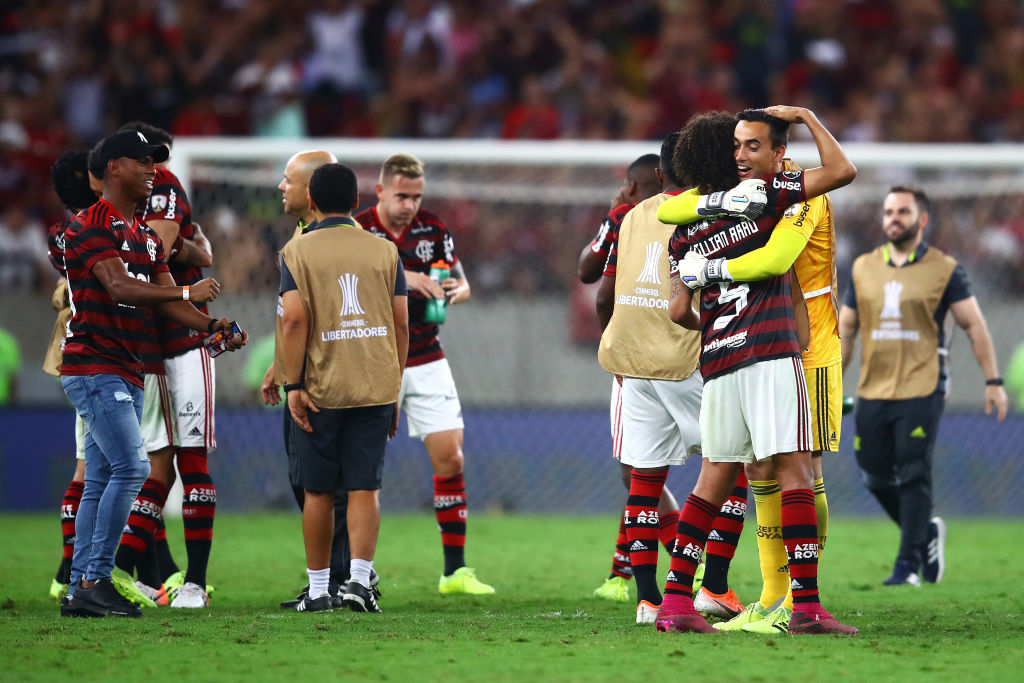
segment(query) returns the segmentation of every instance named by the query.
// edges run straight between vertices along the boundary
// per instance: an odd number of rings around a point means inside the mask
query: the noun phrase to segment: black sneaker
[[[947,532],[946,524],[941,517],[935,516],[930,520],[928,538],[924,551],[924,561],[920,578],[927,582],[936,583],[942,580],[945,568],[944,551]]]
[[[141,616],[142,608],[128,600],[119,593],[114,586],[110,578],[97,580],[93,587],[87,588],[80,584],[76,589],[74,597],[69,606],[85,610],[101,616],[111,616],[136,618]]]
[[[344,607],[344,585],[338,583],[334,581],[329,581],[328,593],[331,598],[332,606],[337,609],[340,609]]]
[[[349,581],[346,585],[343,598],[343,604],[348,606],[352,611],[381,613],[382,609],[378,605],[376,597],[373,591],[369,588],[363,586],[355,581]]]
[[[291,600],[282,601],[279,605],[281,609],[295,609],[298,604],[304,599],[308,597],[309,584],[307,584],[296,597],[295,599]]]
[[[910,585],[919,587],[921,583],[920,577],[907,561],[901,560],[897,560],[894,565],[892,575],[883,581],[883,585]]]
[[[101,618],[107,615],[103,612],[93,612],[83,608],[83,607],[68,595],[65,595],[60,602],[60,617],[85,618]]]
[[[329,612],[334,610],[332,595],[328,593],[317,598],[313,599],[307,595],[302,598],[294,608],[297,612]]]

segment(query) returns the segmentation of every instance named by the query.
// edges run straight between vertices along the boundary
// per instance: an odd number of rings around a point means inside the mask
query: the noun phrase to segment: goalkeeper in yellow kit
[[[791,206],[776,226],[767,245],[724,264],[732,281],[755,281],[786,270],[786,264],[793,264],[807,307],[810,324],[810,343],[802,356],[812,415],[814,489],[820,552],[824,549],[828,526],[828,512],[821,461],[823,451],[838,452],[841,426],[842,376],[836,284],[836,244],[831,202],[826,194]],[[708,216],[725,213],[747,214],[757,210],[757,180],[784,171],[795,171],[799,168],[785,157],[789,123],[757,109],[741,111],[735,131],[735,156],[741,184],[732,191],[701,197],[692,191],[667,201],[657,215],[663,221],[683,225]],[[733,619],[713,625],[720,630],[765,633],[787,633],[793,604],[789,583],[787,557],[781,533],[781,492],[771,460],[745,465],[754,499],[758,524],[757,539],[763,583],[761,597]]]

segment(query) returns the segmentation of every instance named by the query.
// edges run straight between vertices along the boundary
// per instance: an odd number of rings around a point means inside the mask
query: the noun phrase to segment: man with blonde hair
[[[421,161],[410,155],[396,154],[384,161],[376,189],[378,204],[358,214],[355,219],[367,230],[396,244],[404,268],[409,292],[409,344],[407,368],[403,376],[399,407],[407,415],[410,437],[423,440],[434,471],[434,508],[441,534],[444,557],[444,570],[439,582],[441,594],[492,594],[494,588],[477,580],[474,569],[466,567],[464,550],[466,539],[467,506],[463,470],[463,423],[461,407],[449,365],[438,339],[438,324],[427,320],[426,313],[429,300],[443,300],[446,305],[459,304],[469,299],[471,291],[449,230],[439,217],[420,208],[425,184],[425,171]],[[443,261],[451,276],[437,283],[428,276],[433,263]]]

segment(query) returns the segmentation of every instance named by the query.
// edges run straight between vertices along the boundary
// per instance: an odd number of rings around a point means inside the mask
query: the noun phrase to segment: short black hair
[[[159,127],[144,122],[139,120],[135,120],[126,123],[121,126],[118,131],[132,130],[141,132],[151,144],[161,144],[166,146],[170,149],[173,145],[173,137],[171,133]]]
[[[683,188],[689,183],[677,173],[674,163],[674,153],[680,137],[680,132],[675,131],[668,134],[663,141],[660,152],[659,165],[662,172],[671,183],[677,187]]]
[[[772,148],[777,149],[782,146],[788,146],[789,122],[767,114],[763,108],[749,108],[740,112],[737,116],[738,120],[752,122],[759,122],[767,124],[770,129],[770,139]]]
[[[930,201],[922,188],[918,186],[906,184],[908,185],[895,185],[890,188],[889,193],[908,193],[913,195],[915,202],[920,213],[928,213],[930,208]]]
[[[358,188],[356,175],[350,167],[339,163],[328,163],[317,168],[313,173],[309,182],[309,192],[313,203],[320,212],[325,214],[348,213],[354,209],[358,200]]]
[[[658,167],[659,161],[659,156],[650,152],[639,157],[630,164],[627,169],[627,173],[641,169],[653,169]]]
[[[69,150],[60,156],[53,164],[50,169],[50,181],[59,198],[68,209],[74,212],[87,208],[98,200],[89,183],[87,162],[88,153],[82,150]]]
[[[696,186],[702,195],[729,189],[740,183],[734,155],[734,135],[737,115],[722,111],[711,111],[693,115],[682,130],[673,157],[673,166],[677,175],[691,185]]]

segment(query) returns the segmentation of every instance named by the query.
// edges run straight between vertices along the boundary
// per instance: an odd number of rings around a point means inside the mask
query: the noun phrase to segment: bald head
[[[282,181],[278,187],[282,194],[282,200],[284,212],[306,222],[310,222],[311,216],[308,194],[309,181],[314,171],[321,166],[328,163],[337,163],[337,158],[331,153],[321,150],[310,150],[297,153],[290,158],[285,167]]]

